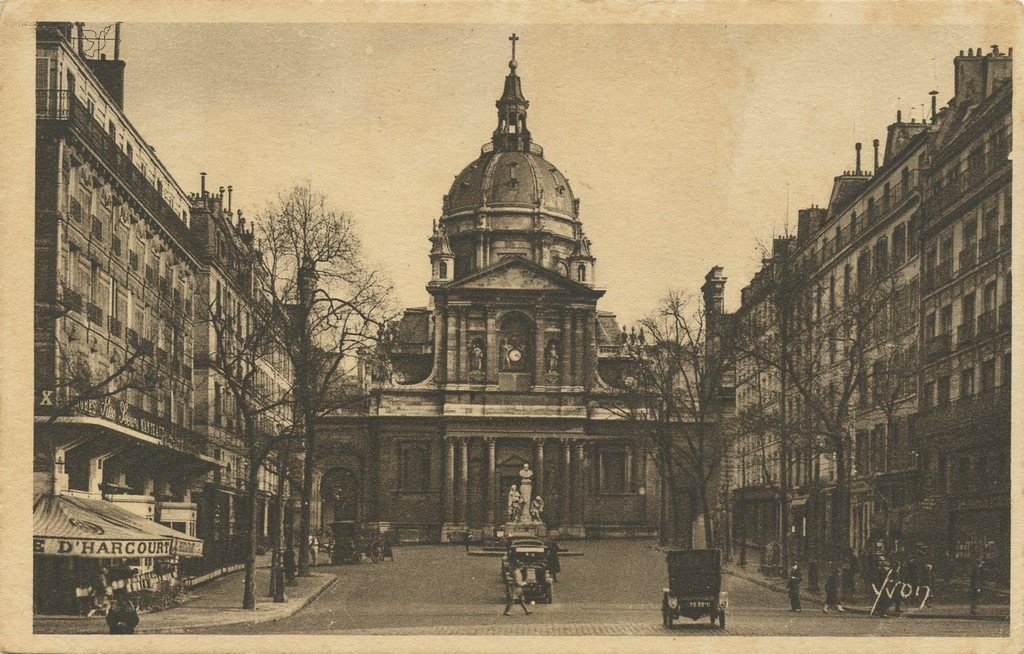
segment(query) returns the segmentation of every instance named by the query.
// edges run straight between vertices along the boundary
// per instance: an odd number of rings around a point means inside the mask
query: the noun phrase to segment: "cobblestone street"
[[[785,595],[731,575],[723,578],[731,596],[726,631],[711,627],[705,620],[696,624],[684,619],[671,631],[661,627],[660,605],[661,591],[668,580],[663,556],[650,541],[612,540],[571,544],[583,557],[564,557],[553,605],[535,606],[532,617],[514,612],[508,617],[502,616],[503,588],[499,580],[499,558],[466,555],[462,548],[450,546],[407,547],[396,550],[396,562],[323,568],[339,575],[338,582],[306,608],[289,618],[261,624],[204,629],[202,633],[262,634],[445,635],[668,636],[1005,636],[1010,631],[1008,622],[896,618],[880,619],[859,615],[823,615],[819,606],[806,603],[803,613],[789,613]]]

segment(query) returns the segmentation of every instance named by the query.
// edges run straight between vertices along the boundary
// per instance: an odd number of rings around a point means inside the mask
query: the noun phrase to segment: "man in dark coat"
[[[978,561],[972,569],[970,574],[969,595],[970,614],[976,616],[981,599],[984,585],[984,578],[983,561]]]
[[[834,608],[838,612],[844,612],[840,598],[840,578],[838,570],[833,569],[825,585],[826,598],[822,611],[828,613],[830,608]]]
[[[552,541],[548,554],[548,569],[551,574],[553,582],[557,583],[557,576],[560,571],[560,563],[559,556],[560,548],[557,541]]]
[[[136,608],[124,588],[119,588],[114,591],[114,598],[106,617],[110,634],[134,634],[139,621]]]
[[[791,611],[799,612],[802,610],[800,602],[800,587],[802,583],[802,575],[797,564],[793,564],[790,570],[787,585],[789,599],[791,607]]]

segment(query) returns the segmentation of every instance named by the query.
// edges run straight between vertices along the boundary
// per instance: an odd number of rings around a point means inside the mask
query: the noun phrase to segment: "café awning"
[[[159,558],[172,556],[171,540],[144,530],[109,519],[86,508],[69,496],[42,495],[35,500],[33,510],[33,553],[60,556],[72,556],[92,558],[150,557]]]
[[[169,539],[171,543],[171,554],[183,557],[201,557],[203,550],[203,541],[133,513],[119,506],[115,503],[102,500],[77,497],[67,497],[68,500],[83,508],[101,516],[108,521],[141,531],[157,538]]]

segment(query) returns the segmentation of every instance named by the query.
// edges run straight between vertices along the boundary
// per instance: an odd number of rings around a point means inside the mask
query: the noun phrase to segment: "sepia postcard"
[[[3,523],[4,652],[540,652],[777,651],[1022,652],[1022,572],[1020,364],[1014,364],[1014,173],[1014,48],[1020,49],[1024,9],[1013,1],[499,2],[41,2],[0,0],[0,99],[5,147],[0,155]]]

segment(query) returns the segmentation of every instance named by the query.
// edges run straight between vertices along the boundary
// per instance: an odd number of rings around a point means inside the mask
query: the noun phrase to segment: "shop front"
[[[33,609],[36,614],[101,614],[114,589],[124,588],[141,608],[158,605],[172,598],[180,584],[179,565],[183,558],[202,556],[203,541],[138,516],[110,502],[65,494],[61,495],[44,494],[35,498],[33,516]]]

